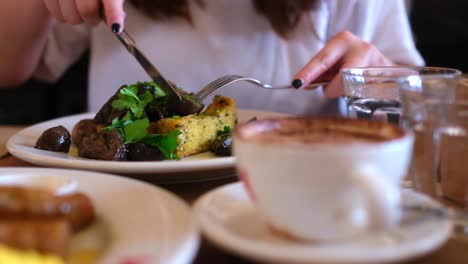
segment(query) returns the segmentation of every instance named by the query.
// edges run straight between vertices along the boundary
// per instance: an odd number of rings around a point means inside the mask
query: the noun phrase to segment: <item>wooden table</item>
[[[468,236],[466,237],[452,237],[443,247],[428,255],[405,263],[412,264],[468,264]],[[178,195],[189,203],[191,203],[202,194],[212,189],[238,180],[234,178],[227,179],[200,183],[181,184],[171,185],[163,185],[162,187],[167,189]],[[233,255],[219,248],[203,238],[200,249],[194,263],[198,264],[211,263],[223,264],[224,263],[254,263],[241,257]],[[35,165],[22,161],[10,155],[0,160],[0,167],[30,167]],[[10,135],[22,127],[18,127],[0,126],[0,144],[5,141]]]

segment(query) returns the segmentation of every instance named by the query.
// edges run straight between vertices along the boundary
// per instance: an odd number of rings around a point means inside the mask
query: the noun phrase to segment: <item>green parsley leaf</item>
[[[144,91],[146,92],[139,96],[139,98],[140,102],[143,108],[147,106],[146,105],[150,103],[154,98],[152,94],[148,91]]]
[[[224,126],[223,131],[221,132],[226,133],[230,133],[231,131],[231,127],[227,126]]]
[[[133,85],[129,86],[121,88],[119,94],[124,95],[126,95],[133,98],[137,101],[140,102],[140,100],[137,94],[138,93],[138,89],[136,85]]]
[[[132,122],[131,120],[119,120],[119,118],[117,117],[112,120],[112,124],[106,127],[102,128],[104,130],[111,130],[116,128],[120,128]]]
[[[231,127],[227,126],[224,126],[223,130],[218,130],[217,132],[218,136],[220,136],[224,134],[225,134],[229,135],[231,132]]]
[[[127,112],[123,118],[122,116],[122,120],[125,121],[131,121],[133,118],[131,113],[127,111]]]
[[[125,136],[125,143],[123,144],[126,144],[134,142],[141,140],[147,136],[147,129],[149,126],[149,122],[148,118],[143,118],[145,119],[135,120],[136,121],[130,123],[123,127],[124,132]]]
[[[127,96],[125,97],[119,96],[119,99],[117,99],[112,102],[112,108],[119,110],[129,109],[137,104],[136,103],[133,99],[132,99]]]
[[[144,111],[146,106],[154,99],[154,95],[150,91],[146,91],[142,94],[138,96],[138,85],[132,85],[121,88],[118,94],[118,98],[112,102],[112,108],[119,110],[129,109],[131,112],[137,119],[143,116]]]
[[[167,159],[177,159],[179,158],[175,152],[178,146],[179,146],[178,137],[182,132],[179,130],[175,130],[165,135],[155,134],[153,134],[149,135],[142,140],[143,142],[159,149]]]
[[[155,98],[161,97],[165,97],[166,95],[160,87],[154,82],[151,83],[151,84],[154,88],[154,92]]]
[[[180,119],[182,117],[178,115],[174,115],[172,118],[176,120]]]

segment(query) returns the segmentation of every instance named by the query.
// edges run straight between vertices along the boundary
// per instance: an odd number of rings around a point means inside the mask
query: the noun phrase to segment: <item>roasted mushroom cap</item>
[[[35,148],[45,150],[57,152],[61,152],[68,153],[71,142],[71,136],[69,132],[65,127],[61,126],[57,126],[48,129],[44,131],[38,139],[36,143]]]
[[[217,156],[231,156],[232,154],[232,149],[231,145],[232,145],[231,135],[226,133],[222,133],[216,138],[211,147],[211,151]]]
[[[75,145],[79,146],[81,142],[84,137],[87,137],[98,132],[98,125],[95,120],[89,119],[83,119],[78,122],[74,127],[72,131],[72,140]]]
[[[111,124],[113,119],[117,117],[120,119],[121,118],[126,114],[127,110],[117,110],[112,108],[112,102],[117,99],[118,99],[118,94],[123,87],[125,87],[126,86],[122,86],[101,108],[97,113],[94,119],[97,123],[106,125],[110,125]]]
[[[131,161],[149,161],[162,160],[166,159],[159,149],[156,148],[141,142],[136,142],[138,143],[132,143],[127,145],[128,156],[128,160]]]
[[[81,142],[78,146],[78,155],[81,157],[103,160],[110,160],[123,161],[127,159],[127,151],[123,141],[122,137],[117,129],[108,130],[106,129],[82,138]]]

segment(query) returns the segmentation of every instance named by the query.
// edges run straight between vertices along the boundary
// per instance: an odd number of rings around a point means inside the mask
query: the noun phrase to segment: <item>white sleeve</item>
[[[376,27],[373,35],[370,41],[385,55],[395,62],[400,64],[411,65],[423,65],[424,61],[415,46],[410,25],[408,20],[408,16],[405,3],[403,0],[392,0],[390,1],[372,1],[380,3],[379,9],[381,14],[377,21]]]
[[[86,50],[89,46],[89,34],[90,36],[89,28],[83,25],[74,26],[63,24],[57,24],[48,37],[46,45],[36,70],[33,75],[33,77],[43,81],[53,82],[59,79],[62,75]]]
[[[331,19],[329,26],[329,34],[335,34],[344,30],[349,30],[364,40],[369,42],[376,46],[381,52],[395,63],[407,65],[423,65],[424,61],[415,46],[407,14],[405,0],[399,0],[378,1],[374,0],[350,0],[344,1],[336,0],[332,0],[330,5]]]

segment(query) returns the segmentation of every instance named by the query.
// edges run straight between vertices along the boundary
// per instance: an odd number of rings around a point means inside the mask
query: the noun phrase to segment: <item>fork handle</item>
[[[324,80],[326,81],[320,81],[314,82],[316,81],[311,82],[305,86],[303,87],[306,88],[314,88],[319,86],[323,86],[330,85],[328,84],[332,81],[328,80]]]
[[[302,89],[312,89],[321,86],[325,86],[329,84],[331,82],[327,80],[325,81],[320,81],[314,82],[316,81],[311,82],[308,84],[302,87]],[[266,89],[297,89],[290,84],[289,85],[279,86],[273,86]]]

